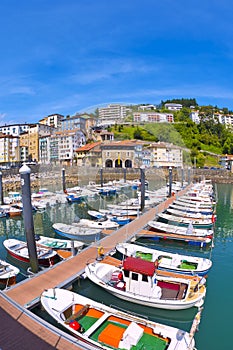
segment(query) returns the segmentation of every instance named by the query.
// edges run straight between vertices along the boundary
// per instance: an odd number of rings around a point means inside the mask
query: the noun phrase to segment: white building
[[[4,134],[0,135],[0,163],[10,163],[15,162],[20,160],[20,151],[19,142],[20,144],[19,138],[18,136],[6,135],[2,135]]]
[[[174,121],[174,119],[173,114],[164,113],[148,112],[136,112],[134,113],[133,114],[134,122],[140,122],[155,123],[159,123],[168,122],[173,123]]]
[[[98,108],[99,120],[99,124],[109,125],[121,122],[126,116],[126,106],[125,106],[118,104],[111,104],[106,107],[100,108]]]
[[[233,115],[225,115],[219,114],[218,117],[219,122],[227,127],[232,126],[233,126]]]
[[[165,108],[169,110],[173,110],[177,111],[181,110],[183,106],[181,104],[173,103],[166,103],[165,106]]]
[[[63,115],[57,114],[52,114],[45,117],[39,121],[39,123],[44,124],[51,126],[55,128],[59,128],[61,125],[62,120],[65,118]]]
[[[40,138],[40,162],[46,164],[53,163],[58,164],[56,163],[63,164],[71,164],[75,156],[75,149],[79,148],[85,144],[86,140],[85,136],[82,131],[78,130],[68,130],[66,131],[59,131],[55,133],[49,137],[44,137]]]
[[[189,115],[190,118],[194,123],[199,124],[200,122],[199,111],[192,111]]]
[[[24,123],[26,124],[16,124],[0,126],[0,132],[1,132],[7,135],[18,136],[20,136],[22,133],[27,132],[32,124],[28,124]]]

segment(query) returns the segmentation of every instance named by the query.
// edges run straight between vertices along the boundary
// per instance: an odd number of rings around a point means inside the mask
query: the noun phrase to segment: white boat
[[[181,205],[185,207],[204,208],[211,209],[213,208],[213,204],[212,203],[200,202],[196,202],[186,198],[182,196],[183,197],[179,197],[172,203]]]
[[[192,213],[178,209],[168,207],[166,210],[166,212],[172,215],[189,219],[203,220],[207,220],[209,219],[211,221],[213,217],[213,214],[207,214],[205,215],[199,212],[194,212],[196,213],[190,212]]]
[[[85,270],[87,277],[94,283],[120,299],[150,307],[173,310],[178,310],[187,309],[195,306],[199,307],[203,304],[206,291],[204,284],[206,282],[203,277],[201,281],[198,279],[196,280],[184,278],[188,276],[178,277],[169,277],[161,276],[156,274],[156,268],[154,263],[139,258],[131,257],[127,257],[123,260],[122,265],[117,267],[103,262],[96,262],[87,264]]]
[[[20,270],[16,267],[1,259],[0,260],[0,285],[6,287],[8,287],[14,285],[16,282],[16,276],[19,274]]]
[[[48,314],[59,324],[75,336],[84,347],[90,349],[101,349],[108,350],[117,349],[128,350],[132,349],[137,350],[143,349],[150,350],[158,349],[165,350],[195,350],[195,345],[194,336],[195,330],[189,333],[176,328],[155,322],[149,320],[128,312],[124,312],[97,302],[79,294],[63,289],[56,288],[45,290],[41,296],[41,304]]]
[[[156,231],[159,231],[167,233],[178,234],[182,235],[191,236],[190,235],[198,237],[211,237],[212,239],[213,234],[213,230],[211,229],[194,228],[191,223],[188,227],[174,225],[157,221],[156,220],[152,220],[148,222],[148,224],[149,228]]]
[[[174,225],[185,226],[187,227],[190,223],[192,224],[194,228],[201,228],[210,229],[213,227],[213,223],[212,218],[210,219],[203,219],[187,218],[180,216],[179,217],[171,214],[165,213],[158,213],[157,215],[159,220],[163,222],[172,224]]]
[[[117,251],[119,251],[123,256],[127,256],[138,257],[155,263],[158,270],[162,270],[194,276],[193,275],[205,276],[209,271],[212,265],[212,260],[200,257],[183,255],[180,254],[167,252],[146,247],[135,244],[125,243],[118,243],[116,246]]]
[[[110,210],[112,209],[107,210],[101,209],[98,211],[106,215],[119,216],[138,216],[139,214],[139,210],[132,210],[134,209],[129,210],[125,209],[120,209],[121,208],[117,209],[114,209]]]
[[[80,240],[86,243],[92,242],[96,240],[99,240],[101,236],[101,229],[95,229],[87,227],[81,226],[77,226],[80,224],[78,223],[74,223],[73,225],[69,225],[61,223],[54,223],[52,226],[56,233],[61,236],[64,237],[71,239]]]
[[[105,214],[100,212],[101,211],[92,210],[88,210],[88,214],[91,218],[96,220],[101,219],[106,217]]]
[[[28,247],[26,242],[16,239],[7,239],[5,240],[4,240],[3,244],[10,255],[18,260],[28,263],[30,262],[29,255]],[[52,265],[54,265],[55,262],[58,257],[56,251],[49,249],[46,247],[42,247],[36,244],[36,249],[37,253],[38,263],[41,266],[48,267]]]
[[[81,227],[86,227],[95,229],[99,229],[103,230],[104,229],[115,229],[119,227],[119,224],[110,220],[111,219],[101,219],[96,221],[87,219],[79,219],[81,220],[77,223],[74,224]]]
[[[180,202],[176,201],[176,205],[174,202],[168,207],[170,208],[182,211],[186,213],[201,213],[203,215],[212,215],[213,213],[213,209],[211,208],[202,208],[198,206],[195,206],[191,207],[185,205]]]
[[[59,249],[70,250],[73,248],[75,248],[77,250],[82,249],[84,245],[84,242],[79,241],[75,240],[61,239],[51,237],[41,236],[36,236],[36,242],[41,245],[50,248],[55,249]]]

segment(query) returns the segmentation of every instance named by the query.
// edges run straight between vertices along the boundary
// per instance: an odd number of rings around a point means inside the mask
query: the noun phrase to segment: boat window
[[[142,281],[144,282],[148,282],[148,276],[146,275],[142,275]]]
[[[128,278],[129,278],[129,271],[128,270],[124,270],[124,276]]]
[[[134,273],[132,273],[132,280],[138,281],[138,274]]]

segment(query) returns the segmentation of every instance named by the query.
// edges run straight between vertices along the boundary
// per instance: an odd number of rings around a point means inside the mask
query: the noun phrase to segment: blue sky
[[[1,25],[0,38],[1,47],[0,64],[0,125],[18,122],[35,122],[47,115],[57,113],[65,115],[88,111],[109,103],[150,103],[157,104],[162,100],[174,98],[195,98],[200,105],[215,105],[233,110],[233,35],[232,2],[215,0],[176,0],[55,0],[0,0],[0,21]]]

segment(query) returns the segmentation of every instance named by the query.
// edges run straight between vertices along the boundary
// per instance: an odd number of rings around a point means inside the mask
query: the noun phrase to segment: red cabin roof
[[[124,270],[128,270],[134,272],[150,276],[153,276],[155,272],[155,264],[152,262],[147,261],[140,258],[131,257],[127,257],[123,262],[123,266]]]

